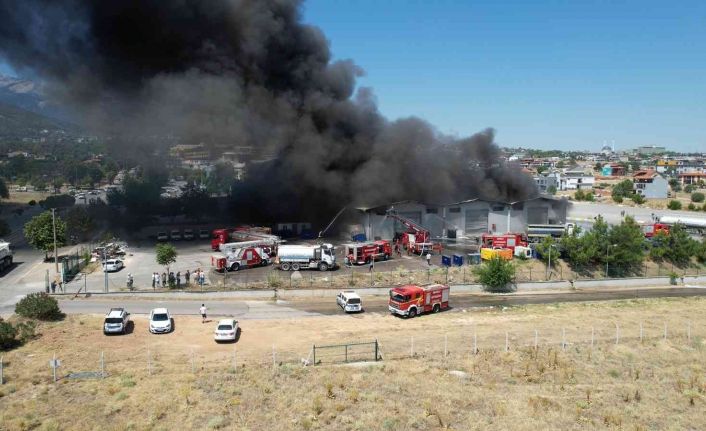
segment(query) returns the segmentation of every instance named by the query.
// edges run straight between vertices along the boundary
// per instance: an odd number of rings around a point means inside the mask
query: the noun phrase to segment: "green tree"
[[[57,208],[63,208],[70,207],[74,205],[76,201],[74,197],[70,195],[66,194],[59,194],[61,195],[56,195],[48,196],[45,200],[38,202],[42,207],[46,209]]]
[[[177,252],[175,247],[171,244],[158,244],[156,247],[156,261],[159,265],[167,267],[166,268],[167,273],[169,273],[169,266],[175,262],[177,258]]]
[[[669,260],[679,267],[683,267],[689,264],[692,256],[698,254],[699,243],[691,238],[689,234],[681,224],[676,224],[670,228],[668,237],[669,239],[669,250],[666,254],[667,259]]]
[[[558,243],[552,236],[547,236],[542,239],[542,241],[536,245],[536,251],[538,252],[539,258],[541,261],[546,263],[549,259],[551,252],[551,259],[556,260],[559,256],[557,249]]]
[[[672,191],[677,192],[681,191],[681,184],[678,179],[673,178],[669,180],[669,184],[672,190]]]
[[[670,201],[667,206],[668,209],[673,210],[681,210],[682,208],[682,204],[680,201],[676,200],[670,200]]]
[[[636,204],[642,204],[645,202],[645,198],[641,195],[637,193],[636,193],[631,196],[632,201]]]
[[[565,255],[567,262],[580,272],[591,262],[595,253],[595,248],[593,246],[583,235],[580,227],[576,227],[570,235],[563,236],[560,240],[560,245]]]
[[[4,179],[0,178],[0,198],[4,199],[8,199],[9,197],[9,190],[6,183]]]
[[[665,260],[670,251],[669,247],[670,245],[670,239],[668,234],[663,231],[659,231],[652,237],[650,250],[649,252],[651,260],[660,261]]]
[[[512,263],[496,255],[490,260],[480,266],[475,271],[479,281],[483,286],[484,290],[495,293],[511,292],[513,289],[513,282],[515,275],[515,268]]]
[[[692,193],[695,189],[695,186],[691,184],[684,186],[684,192],[688,193]]]
[[[688,210],[691,211],[698,211],[698,209],[694,203],[689,203],[687,207]]]
[[[78,206],[70,209],[66,215],[66,221],[68,232],[72,235],[74,235],[83,240],[87,238],[95,226],[93,219],[86,208],[83,206]]]
[[[28,294],[17,303],[15,307],[15,313],[23,317],[44,320],[59,320],[65,316],[60,309],[56,299],[43,292],[36,293]]]
[[[574,195],[574,199],[577,201],[581,201],[584,200],[585,196],[584,192],[580,189],[578,189],[575,193]]]
[[[640,226],[631,216],[626,216],[619,225],[615,225],[610,228],[604,261],[608,263],[609,267],[609,275],[616,276],[625,276],[635,272],[640,268],[645,258],[644,247],[644,235]]]
[[[546,166],[537,166],[536,169],[537,173],[540,174],[548,169],[547,168]]]
[[[547,193],[551,195],[555,195],[557,191],[557,187],[552,185],[547,188]]]
[[[54,189],[54,193],[60,193],[61,190],[60,190],[64,183],[65,183],[65,179],[62,177],[55,177],[52,181],[52,186]]]
[[[705,198],[705,197],[704,193],[699,192],[695,192],[691,194],[691,201],[697,203],[699,203],[704,202]]]
[[[24,235],[29,244],[35,248],[45,252],[45,260],[48,259],[48,253],[53,250],[54,242],[52,215],[51,211],[46,211],[34,217],[24,225]],[[66,223],[58,216],[56,216],[56,237],[57,247],[61,247],[65,245],[66,241]]]
[[[634,186],[631,180],[626,179],[617,184],[613,186],[612,191],[612,196],[614,201],[618,202],[622,202],[622,199],[631,197],[634,193]],[[620,200],[616,199],[620,197]]]
[[[593,192],[586,192],[584,195],[584,200],[588,202],[594,202],[595,200],[595,198]]]

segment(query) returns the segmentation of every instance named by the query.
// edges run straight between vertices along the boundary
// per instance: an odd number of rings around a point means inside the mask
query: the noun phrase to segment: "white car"
[[[214,339],[216,342],[223,341],[235,341],[238,330],[238,321],[231,319],[225,319],[219,321],[215,331],[214,332]]]
[[[103,265],[104,267],[104,271],[107,272],[114,272],[118,271],[124,267],[122,260],[118,259],[108,259],[106,260],[105,260]]]
[[[171,332],[172,328],[172,320],[171,316],[166,308],[155,308],[150,311],[149,320],[149,331],[154,334],[161,333],[167,333]]]
[[[157,240],[160,241],[167,241],[168,239],[168,234],[165,232],[159,232],[157,235]]]
[[[337,295],[337,304],[346,312],[360,312],[363,310],[362,305],[362,301],[359,295],[355,292],[350,290],[342,291]]]
[[[184,229],[183,234],[183,239],[186,240],[193,240],[194,238],[194,233],[192,229]]]
[[[171,233],[170,238],[173,240],[181,240],[182,236],[180,231],[176,229],[174,230],[172,230]]]

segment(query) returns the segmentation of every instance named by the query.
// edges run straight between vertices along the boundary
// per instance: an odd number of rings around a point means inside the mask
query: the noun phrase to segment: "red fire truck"
[[[515,246],[527,246],[527,242],[523,234],[509,233],[504,234],[482,234],[482,247],[494,249],[511,249],[514,254]]]
[[[412,318],[422,313],[431,312],[435,313],[445,309],[449,308],[449,296],[450,290],[449,285],[435,284],[421,286],[415,285],[407,285],[390,289],[388,307],[391,313]]]
[[[662,223],[652,223],[654,224],[642,225],[642,232],[646,238],[653,238],[657,233],[662,232],[668,235],[669,233],[669,225]]]
[[[370,260],[388,260],[392,255],[392,248],[390,242],[386,240],[378,240],[374,241],[361,243],[344,244],[345,255],[350,264],[365,264],[370,262]]]
[[[407,231],[403,233],[396,233],[395,237],[395,241],[400,240],[404,249],[409,250],[416,254],[421,254],[426,252],[435,251],[441,253],[441,244],[431,242],[431,235],[430,231],[413,221],[403,217],[389,210],[385,216],[396,219],[406,227]]]
[[[211,264],[218,271],[236,271],[245,268],[268,265],[271,261],[269,256],[262,247],[253,246],[231,249],[224,253],[212,255],[211,260]]]
[[[225,228],[213,230],[211,234],[211,244],[212,250],[217,251],[219,250],[221,245],[223,244],[240,241],[259,240],[279,240],[279,236],[271,235],[271,229],[265,227],[243,226],[239,226],[235,228]]]

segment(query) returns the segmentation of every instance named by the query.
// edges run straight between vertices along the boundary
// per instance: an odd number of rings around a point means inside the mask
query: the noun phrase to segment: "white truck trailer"
[[[2,272],[9,268],[13,265],[13,256],[12,251],[10,247],[10,243],[0,240],[0,272]]]
[[[336,261],[335,250],[332,244],[323,244],[319,245],[280,245],[278,249],[277,263],[280,269],[285,271],[292,270],[296,271],[302,269],[317,269],[321,271],[326,271],[336,267]]]

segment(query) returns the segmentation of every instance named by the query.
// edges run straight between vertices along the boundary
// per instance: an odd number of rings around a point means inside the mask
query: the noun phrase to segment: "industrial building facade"
[[[561,199],[543,196],[533,199],[510,203],[489,201],[474,199],[443,205],[428,204],[412,201],[406,201],[360,211],[360,222],[368,238],[379,237],[385,239],[392,238],[396,232],[402,232],[406,230],[401,222],[386,216],[389,211],[393,211],[400,216],[415,222],[431,232],[433,238],[466,239],[477,238],[486,233],[525,232],[528,224],[549,224],[562,225],[566,223],[567,209],[567,202]]]

